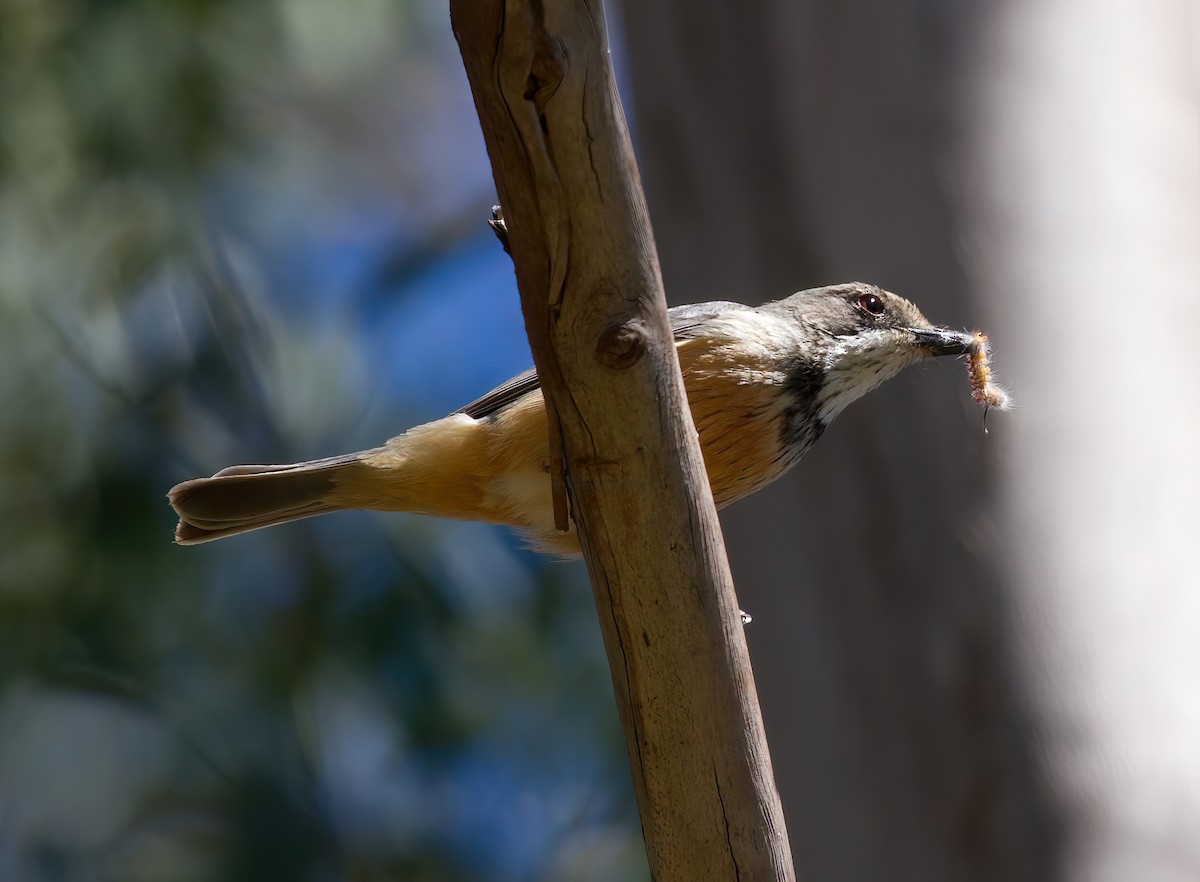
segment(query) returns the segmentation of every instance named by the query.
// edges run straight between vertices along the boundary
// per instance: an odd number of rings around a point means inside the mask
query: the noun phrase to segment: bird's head
[[[801,326],[803,338],[810,348],[803,359],[810,370],[819,375],[814,404],[817,418],[826,425],[845,407],[917,361],[934,356],[966,354],[973,342],[970,334],[932,325],[911,301],[872,285],[855,282],[803,291],[770,305]]]

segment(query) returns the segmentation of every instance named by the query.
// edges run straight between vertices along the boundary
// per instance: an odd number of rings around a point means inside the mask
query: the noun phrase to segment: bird
[[[668,313],[686,392],[716,506],[724,507],[771,483],[795,465],[846,407],[910,365],[937,356],[972,355],[980,348],[975,335],[931,324],[911,301],[869,283],[853,282],[805,290],[756,308],[727,300],[674,307]],[[563,532],[554,525],[546,408],[538,376],[532,368],[446,417],[414,427],[373,449],[292,464],[230,466],[209,477],[183,481],[169,491],[168,500],[180,518],[174,538],[180,545],[194,545],[324,513],[353,509],[397,511],[510,525],[538,551],[570,557],[581,551],[573,525]]]

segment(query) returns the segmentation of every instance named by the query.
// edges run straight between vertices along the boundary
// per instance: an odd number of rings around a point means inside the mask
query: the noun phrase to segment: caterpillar
[[[977,330],[973,334],[968,353],[967,369],[972,391],[972,398],[986,409],[1009,410],[1012,406],[1012,400],[1008,393],[993,380],[989,362],[990,346],[987,335]]]

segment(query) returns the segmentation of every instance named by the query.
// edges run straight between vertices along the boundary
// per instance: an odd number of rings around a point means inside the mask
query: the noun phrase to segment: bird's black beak
[[[970,334],[946,328],[934,327],[930,328],[910,328],[918,347],[926,354],[930,356],[961,355],[968,353],[971,349],[973,338]]]

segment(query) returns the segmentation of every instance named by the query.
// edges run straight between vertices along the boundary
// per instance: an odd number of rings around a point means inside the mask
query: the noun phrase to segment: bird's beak
[[[972,336],[967,333],[946,328],[934,327],[930,328],[909,328],[919,349],[928,356],[962,355],[969,352],[973,342]]]

